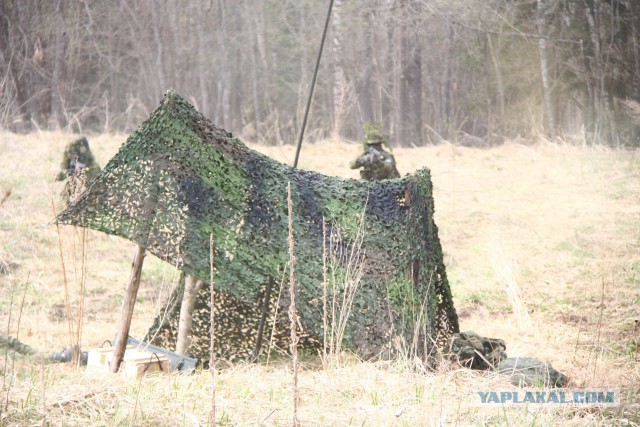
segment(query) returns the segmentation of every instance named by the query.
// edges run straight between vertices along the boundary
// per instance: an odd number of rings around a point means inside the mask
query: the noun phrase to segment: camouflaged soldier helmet
[[[386,141],[381,132],[376,128],[369,129],[365,128],[365,144],[368,145],[382,144],[386,144]]]

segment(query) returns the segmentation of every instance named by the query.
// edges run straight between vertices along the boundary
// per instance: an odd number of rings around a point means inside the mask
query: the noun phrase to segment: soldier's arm
[[[71,156],[67,149],[65,150],[62,161],[61,162],[59,171],[57,175],[56,176],[56,181],[62,181],[67,179],[68,177],[68,171],[70,163],[70,158]]]
[[[363,157],[365,156],[363,154],[356,159],[354,160],[350,163],[350,168],[353,169],[357,169],[364,166],[365,165]]]

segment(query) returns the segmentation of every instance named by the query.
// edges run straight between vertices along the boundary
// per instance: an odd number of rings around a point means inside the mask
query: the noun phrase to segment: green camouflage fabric
[[[463,366],[475,370],[490,370],[498,367],[501,361],[507,358],[506,351],[506,345],[504,341],[500,339],[482,337],[471,331],[456,333],[451,336],[449,346],[449,357]]]
[[[267,349],[273,332],[273,343],[287,349],[289,296],[286,290],[280,294],[280,283],[288,263],[288,229],[287,184],[291,183],[295,248],[296,301],[302,329],[301,347],[316,349],[323,338],[323,248],[334,243],[344,255],[328,274],[343,278],[350,267],[348,256],[362,221],[363,276],[353,301],[351,315],[345,329],[343,348],[353,350],[364,358],[393,356],[402,346],[432,364],[437,342],[444,345],[450,334],[458,331],[458,322],[447,279],[437,227],[433,219],[434,207],[430,174],[426,168],[400,179],[373,182],[324,176],[318,173],[293,169],[250,149],[223,129],[216,127],[173,91],[168,92],[154,112],[130,137],[86,190],[59,215],[56,222],[91,228],[130,239],[190,275],[198,277],[205,282],[197,297],[190,354],[209,360],[210,235],[214,236],[216,344],[217,356],[230,360],[249,359]],[[180,287],[159,314],[147,337],[155,344],[174,349],[181,294]],[[332,242],[323,231],[323,221],[328,230],[339,228],[344,239],[339,243]],[[344,289],[336,287],[338,298]]]

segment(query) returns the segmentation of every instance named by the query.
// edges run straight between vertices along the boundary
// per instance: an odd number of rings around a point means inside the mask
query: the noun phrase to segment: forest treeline
[[[423,145],[446,140],[475,145],[495,144],[506,138],[544,135],[550,138],[584,136],[589,143],[640,146],[640,0],[334,0],[334,7],[306,134],[310,140],[334,136],[360,140],[364,123],[379,123],[395,145]],[[173,88],[216,124],[250,141],[274,144],[295,142],[301,122],[329,0],[0,0],[0,127],[18,132],[58,127],[77,132],[130,131],[149,115],[168,88]]]

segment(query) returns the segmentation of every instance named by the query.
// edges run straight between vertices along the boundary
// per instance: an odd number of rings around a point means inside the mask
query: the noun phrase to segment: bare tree
[[[55,52],[53,62],[53,67],[50,90],[51,100],[51,110],[50,114],[52,125],[57,128],[61,128],[65,126],[66,122],[66,115],[63,97],[63,86],[62,77],[65,65],[66,35],[63,13],[63,4],[62,0],[57,0],[55,6]]]
[[[553,137],[555,132],[555,113],[553,107],[551,82],[548,63],[547,42],[548,33],[547,24],[547,15],[551,9],[550,0],[537,0],[537,12],[538,44],[540,67],[540,75],[542,86],[544,107],[545,119],[544,128],[545,132],[548,136]]]
[[[399,53],[400,59],[397,137],[399,143],[405,145],[411,144],[422,145],[422,140],[423,115],[422,106],[422,48],[418,34],[416,18],[420,16],[419,2],[412,0],[402,0],[398,11],[399,17]]]
[[[490,139],[494,135],[530,135],[532,129],[544,129],[548,136],[585,127],[593,142],[638,144],[638,126],[623,122],[622,103],[627,97],[640,102],[640,12],[637,0],[454,0],[443,2],[416,0],[339,0],[334,3],[331,56],[326,54],[319,74],[307,134],[310,139],[333,135],[360,139],[364,122],[378,122],[399,144],[423,144],[470,133],[478,140]],[[69,1],[5,0],[0,5],[0,127],[23,132],[31,128],[62,127],[72,130],[132,130],[150,113],[166,89],[173,87],[218,125],[249,138],[270,143],[292,142],[297,131],[327,4],[309,0],[121,0],[116,8],[98,0]]]
[[[346,89],[344,79],[344,71],[342,65],[343,58],[341,45],[342,31],[341,21],[342,7],[342,0],[334,0],[332,15],[332,27],[333,31],[332,42],[333,64],[333,122],[332,133],[334,137],[340,135],[340,121],[345,105],[344,101]]]

